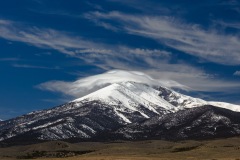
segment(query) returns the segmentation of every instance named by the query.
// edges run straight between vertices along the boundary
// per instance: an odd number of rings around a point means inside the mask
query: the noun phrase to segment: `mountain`
[[[153,138],[164,139],[183,139],[217,137],[238,135],[240,130],[238,118],[240,115],[240,106],[219,102],[209,102],[181,94],[162,86],[154,87],[144,84],[132,82],[124,82],[120,83],[115,83],[90,94],[65,104],[51,109],[33,112],[16,118],[0,122],[0,141],[21,140],[46,140],[67,139],[76,138],[80,140],[102,140],[107,138],[112,139],[149,139]],[[195,132],[200,133],[207,133],[205,134],[195,134]],[[224,128],[220,133],[219,128]],[[210,129],[216,127],[216,129]]]
[[[171,104],[180,109],[185,109],[189,108],[198,107],[205,105],[210,105],[214,106],[231,110],[236,112],[240,112],[240,106],[223,102],[206,101],[198,98],[195,98],[185,95],[179,93],[161,86],[159,87],[155,87],[156,90],[160,91],[159,96]]]
[[[162,139],[173,140],[196,139],[203,139],[220,138],[227,137],[236,136],[240,134],[240,113],[225,109],[208,105],[205,106],[192,108],[184,110],[181,110],[175,113],[166,114],[160,117],[154,117],[145,121],[141,123],[134,123],[127,126],[121,128],[116,131],[109,133],[108,138],[117,137],[120,139],[127,139],[131,140],[140,139]]]

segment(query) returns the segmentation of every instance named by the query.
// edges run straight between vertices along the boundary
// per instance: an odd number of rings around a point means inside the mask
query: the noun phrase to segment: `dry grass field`
[[[193,160],[197,159],[222,160],[226,160],[230,159],[235,160],[240,160],[240,138],[236,137],[237,138],[231,138],[215,140],[205,141],[189,141],[171,142],[167,141],[155,140],[132,142],[111,142],[107,143],[93,142],[85,142],[72,144],[64,142],[58,141],[47,142],[38,144],[31,145],[21,146],[4,147],[0,148],[0,160],[25,159],[33,159],[56,160],[64,159],[65,160],[153,160],[158,159],[162,160],[173,159],[171,160],[181,159],[185,160],[186,159]]]

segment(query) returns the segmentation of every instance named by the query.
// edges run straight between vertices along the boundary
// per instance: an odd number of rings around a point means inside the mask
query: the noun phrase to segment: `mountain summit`
[[[161,139],[199,139],[234,136],[240,134],[240,120],[238,120],[240,116],[240,106],[219,102],[208,102],[201,99],[195,98],[178,93],[170,89],[161,86],[157,87],[152,87],[148,85],[134,82],[123,82],[110,85],[90,94],[60,106],[51,109],[33,112],[10,120],[0,122],[0,141],[19,139],[23,140],[45,140],[68,139],[75,138],[83,140],[124,139],[150,139],[154,138]]]

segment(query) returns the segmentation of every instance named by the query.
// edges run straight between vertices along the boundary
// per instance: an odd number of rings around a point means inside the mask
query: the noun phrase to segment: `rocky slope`
[[[134,123],[119,129],[109,135],[117,136],[121,139],[165,139],[172,140],[195,139],[205,139],[236,136],[240,134],[240,113],[225,109],[208,105],[189,109],[182,110],[174,113],[166,114],[160,117],[154,117],[145,121],[141,123]]]
[[[82,140],[97,140],[107,138],[100,135],[104,135],[112,139],[140,139],[147,138],[170,139],[182,139],[227,136],[239,135],[239,121],[238,121],[240,106],[217,102],[208,102],[200,99],[194,98],[184,95],[163,87],[153,87],[143,84],[132,82],[123,82],[110,85],[97,91],[63,105],[51,109],[33,112],[7,121],[0,122],[0,141],[12,139],[30,139],[51,140],[76,138]]]

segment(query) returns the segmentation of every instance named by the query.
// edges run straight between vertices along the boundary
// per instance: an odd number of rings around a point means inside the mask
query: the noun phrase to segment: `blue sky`
[[[68,1],[64,0],[10,0],[0,2],[0,94],[0,119],[8,119],[32,111],[56,106],[114,82],[122,76],[128,78],[130,74],[133,78],[136,73],[130,71],[138,71],[135,78],[139,79],[139,75],[152,77],[154,80],[173,88],[184,90],[187,94],[192,95],[208,100],[224,101],[240,105],[240,1],[234,0],[204,0],[200,1],[180,0],[165,1],[153,0],[104,0],[100,1],[88,0],[83,1],[75,0]],[[108,77],[111,70],[117,70],[116,80]]]

